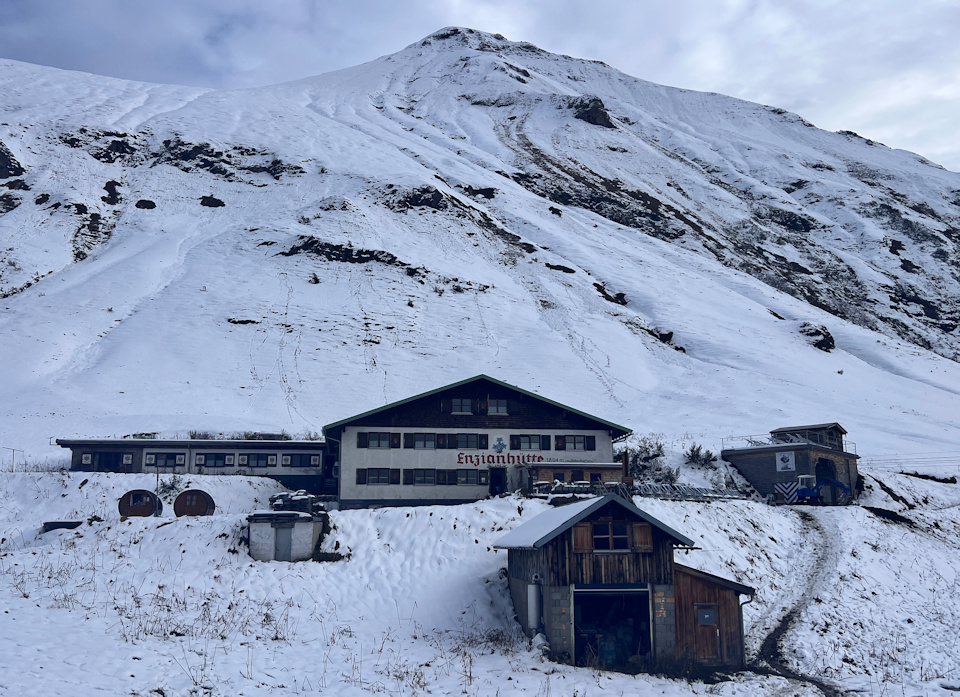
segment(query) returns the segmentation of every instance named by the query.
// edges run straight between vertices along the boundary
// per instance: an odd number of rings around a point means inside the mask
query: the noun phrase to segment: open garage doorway
[[[576,665],[635,672],[651,662],[652,652],[649,593],[647,589],[615,589],[594,590],[577,588],[574,592],[574,644]]]

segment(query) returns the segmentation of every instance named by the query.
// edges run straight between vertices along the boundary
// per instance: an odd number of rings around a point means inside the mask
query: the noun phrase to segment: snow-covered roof
[[[839,423],[835,422],[830,423],[827,423],[808,425],[785,427],[780,428],[770,431],[771,434],[778,433],[800,431],[823,430],[833,428],[837,428],[844,434],[848,433]]]
[[[590,498],[546,511],[535,518],[521,525],[500,538],[494,543],[494,547],[504,549],[539,549],[560,534],[609,503],[616,503],[631,513],[663,531],[681,545],[692,547],[694,542],[619,496],[611,494],[600,497]]]

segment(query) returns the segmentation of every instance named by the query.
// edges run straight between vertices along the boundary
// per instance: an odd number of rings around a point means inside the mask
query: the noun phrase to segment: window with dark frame
[[[473,414],[472,402],[474,401],[469,398],[451,398],[451,405],[452,413],[457,414]]]
[[[615,522],[595,522],[592,527],[593,533],[593,547],[595,551],[614,551],[621,550],[626,551],[630,549],[629,527],[627,523]]]
[[[432,433],[418,433],[414,435],[414,449],[435,449],[436,445],[436,435]]]
[[[390,468],[367,468],[366,473],[366,484],[383,484],[385,485],[390,483]]]
[[[281,461],[283,466],[296,467],[321,467],[321,459],[320,455],[312,454],[293,453],[288,455],[283,455]]]
[[[555,437],[555,449],[561,451],[565,450],[596,451],[596,436],[590,435],[559,435]]]
[[[203,453],[195,455],[195,462],[198,466],[202,466],[210,468],[224,467],[227,466],[227,459],[228,455],[225,453]]]
[[[368,448],[390,448],[390,432],[368,432]]]
[[[504,415],[508,414],[508,399],[488,399],[488,415]]]
[[[455,434],[456,440],[456,449],[479,449],[479,434],[473,433],[468,434]]]
[[[185,453],[150,453],[145,456],[145,464],[149,466],[154,466],[159,468],[183,466],[186,464],[186,457]]]
[[[258,468],[275,467],[277,462],[276,455],[265,453],[245,453],[240,455],[242,466],[254,468]]]
[[[414,476],[413,485],[436,485],[436,469],[421,469],[417,468],[413,470]]]

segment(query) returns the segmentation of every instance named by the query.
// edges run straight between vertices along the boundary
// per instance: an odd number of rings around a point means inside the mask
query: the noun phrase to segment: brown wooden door
[[[696,652],[697,660],[705,662],[718,661],[720,657],[720,650],[719,609],[718,605],[696,605]]]

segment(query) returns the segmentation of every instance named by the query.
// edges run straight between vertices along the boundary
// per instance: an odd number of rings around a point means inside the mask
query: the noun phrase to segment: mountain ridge
[[[620,422],[741,431],[769,411],[771,393],[784,387],[784,360],[797,362],[785,379],[794,404],[781,417],[816,422],[817,405],[866,428],[875,428],[876,387],[857,384],[850,404],[825,376],[865,365],[864,381],[905,379],[914,419],[939,421],[933,410],[955,403],[958,358],[960,177],[918,157],[847,134],[823,132],[788,112],[727,97],[653,85],[592,61],[550,54],[526,43],[462,28],[446,28],[401,50],[357,67],[269,87],[221,91],[133,83],[6,62],[0,64],[5,105],[0,130],[0,201],[0,321],[5,355],[17,355],[19,369],[8,369],[3,441],[13,439],[25,404],[34,441],[55,412],[68,429],[95,435],[114,431],[264,423],[302,430],[478,372],[492,373]],[[739,396],[736,415],[701,415],[696,410],[724,410],[715,389]],[[760,400],[745,406],[743,381],[758,381]],[[99,420],[85,405],[85,393],[105,405]],[[808,347],[830,336],[838,347],[829,353]],[[679,410],[670,409],[666,386],[678,389]],[[220,361],[191,349],[199,343]],[[148,338],[162,328],[160,346]]]

